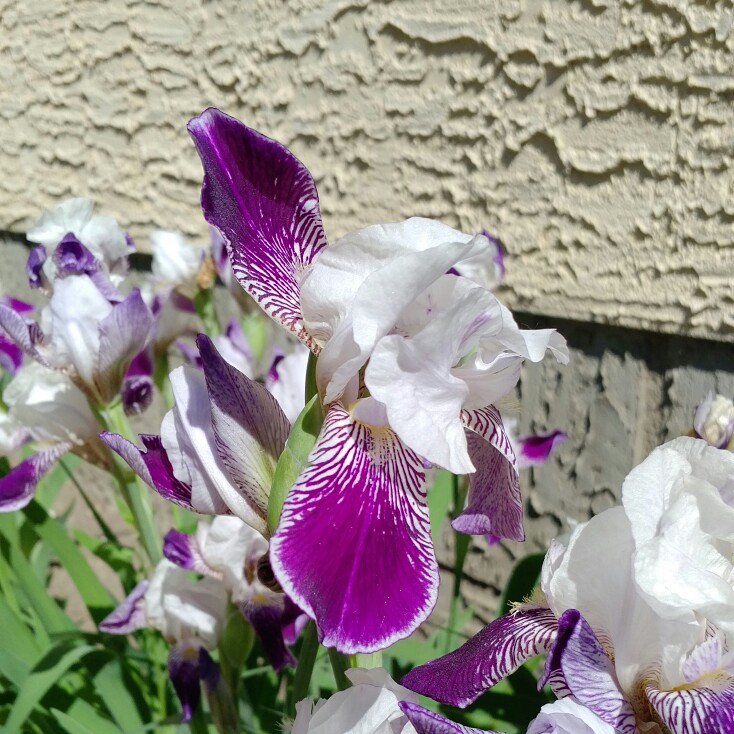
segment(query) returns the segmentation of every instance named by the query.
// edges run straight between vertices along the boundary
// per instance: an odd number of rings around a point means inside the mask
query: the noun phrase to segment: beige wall
[[[22,231],[40,209],[67,195],[90,195],[142,240],[151,227],[179,228],[203,237],[204,228],[198,208],[199,162],[184,129],[186,120],[209,104],[217,105],[291,146],[316,175],[327,228],[332,238],[356,226],[418,214],[436,217],[471,231],[485,226],[501,236],[510,252],[507,302],[529,312],[734,340],[734,173],[734,39],[732,6],[729,1],[501,0],[299,0],[295,1],[117,0],[0,1],[0,229]]]

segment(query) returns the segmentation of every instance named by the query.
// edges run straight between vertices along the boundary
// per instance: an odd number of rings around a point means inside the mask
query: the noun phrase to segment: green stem
[[[221,333],[221,329],[213,300],[214,287],[200,288],[194,296],[193,301],[196,311],[202,322],[205,331],[208,336],[213,337]]]
[[[173,407],[174,402],[171,384],[169,378],[169,359],[167,350],[154,355],[154,364],[153,381],[162,397],[165,409],[169,410]]]
[[[209,727],[207,722],[207,718],[203,709],[202,701],[193,713],[188,723],[191,734],[209,734]]]
[[[154,521],[150,499],[150,491],[117,453],[110,450],[109,454],[112,474],[116,480],[122,495],[132,514],[133,520],[148,557],[155,566],[162,558],[161,539]],[[107,406],[100,414],[103,424],[107,430],[118,434],[129,440],[134,438],[123,410],[122,403],[118,402]]]
[[[452,592],[449,612],[448,629],[446,637],[446,653],[454,649],[454,641],[458,638],[459,630],[456,629],[458,618],[462,605],[460,591],[465,561],[470,543],[471,536],[454,531],[454,559]],[[464,508],[467,491],[466,481],[462,476],[453,475],[453,508],[452,519],[458,516]]]
[[[331,665],[335,680],[338,690],[344,690],[351,685],[349,680],[346,675],[346,671],[351,667],[349,658],[333,648],[328,648],[328,652]]]
[[[316,625],[311,619],[304,629],[302,644],[296,670],[288,708],[291,716],[295,715],[295,704],[309,696],[310,683],[319,646]]]

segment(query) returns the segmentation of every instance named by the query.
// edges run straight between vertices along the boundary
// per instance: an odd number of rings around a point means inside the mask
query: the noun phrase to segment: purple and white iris
[[[207,653],[217,646],[224,624],[228,593],[219,579],[206,577],[193,582],[185,570],[165,559],[158,564],[150,581],[141,581],[116,609],[99,624],[99,630],[112,634],[128,634],[147,627],[160,631],[171,646],[169,651],[168,668],[172,683],[182,705],[184,722],[189,720],[197,707],[201,696],[200,682],[207,668],[214,665]]]
[[[420,218],[361,229],[328,246],[320,217],[317,192],[311,174],[286,148],[217,110],[209,109],[188,124],[206,171],[201,200],[206,219],[221,232],[237,279],[251,296],[273,318],[319,355],[315,376],[327,416],[308,465],[287,496],[270,551],[274,571],[287,594],[317,622],[321,641],[346,653],[379,650],[413,631],[435,605],[439,573],[431,541],[425,495],[427,465],[437,464],[457,473],[471,473],[469,504],[455,524],[460,531],[523,539],[516,462],[494,403],[516,384],[523,359],[541,360],[548,349],[561,361],[568,359],[564,341],[555,331],[521,331],[509,313],[484,286],[448,272],[492,249],[487,237],[466,235],[440,223]]]
[[[520,605],[513,614],[498,619],[455,652],[411,671],[402,681],[408,688],[453,705],[465,706],[529,658],[547,650],[548,656],[540,684],[548,683],[560,698],[570,696],[620,734],[666,730],[676,734],[720,734],[734,731],[734,668],[731,643],[734,630],[734,533],[734,456],[693,439],[679,438],[658,449],[628,476],[623,487],[623,507],[610,509],[576,528],[566,543],[554,542],[546,557],[542,577],[543,599]]]
[[[199,522],[195,536],[171,530],[164,540],[164,555],[171,561],[182,567],[219,579],[228,593],[232,602],[252,626],[262,645],[267,658],[276,672],[288,665],[296,663],[285,643],[283,631],[286,621],[286,601],[284,595],[267,588],[258,578],[258,562],[267,554],[268,542],[262,535],[236,517],[222,516],[215,518],[211,524]]]

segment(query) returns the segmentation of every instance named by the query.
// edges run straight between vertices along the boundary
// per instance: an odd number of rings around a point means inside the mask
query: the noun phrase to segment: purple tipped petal
[[[270,560],[278,580],[288,595],[317,623],[322,643],[346,653],[370,652],[384,648],[411,633],[428,616],[436,601],[439,574],[432,545],[425,496],[425,472],[420,457],[401,444],[391,429],[356,423],[344,408],[333,402],[306,468],[286,497],[279,526],[270,546]]]
[[[39,288],[44,285],[43,266],[47,257],[46,248],[42,245],[37,245],[30,250],[26,264],[26,272],[28,279],[29,286],[32,288]]]
[[[182,721],[186,722],[190,720],[200,701],[201,696],[200,679],[200,653],[201,645],[194,640],[188,639],[177,643],[170,648],[168,659],[168,672],[175,691],[182,705]]]
[[[4,332],[10,340],[14,343],[26,354],[30,355],[43,364],[48,363],[40,354],[35,346],[43,340],[43,334],[39,326],[36,322],[26,319],[12,308],[0,303],[0,333]]]
[[[0,366],[8,372],[14,374],[21,365],[23,358],[23,351],[11,340],[0,333]]]
[[[36,485],[45,472],[54,464],[57,459],[71,448],[71,443],[63,442],[32,455],[13,468],[4,476],[0,478],[0,512],[10,512],[18,510],[26,506],[33,497]]]
[[[402,701],[398,704],[415,729],[417,734],[496,734],[498,733],[461,725],[447,719],[441,715],[409,701]]]
[[[0,298],[0,304],[4,305],[11,308],[19,314],[28,313],[34,310],[34,305],[15,298],[11,296],[2,295]]]
[[[119,435],[103,431],[99,436],[109,447],[121,456],[142,480],[166,499],[188,509],[193,510],[191,502],[191,487],[178,480],[174,475],[172,467],[159,436],[140,434],[140,438],[146,450],[141,450],[131,442]]]
[[[221,672],[218,666],[212,658],[208,651],[203,646],[199,650],[199,672],[201,681],[203,682],[208,694],[212,694],[216,691],[221,679]]]
[[[714,679],[711,687],[702,687],[668,691],[662,691],[650,685],[646,690],[647,696],[655,710],[672,734],[734,734],[734,682],[731,678],[726,682]]]
[[[299,299],[299,278],[304,268],[327,243],[320,216],[316,187],[306,167],[285,147],[213,107],[189,121],[188,128],[202,161],[204,173],[201,201],[206,220],[217,228],[224,238],[236,277],[245,289],[269,315],[306,342],[310,340],[304,329]]]
[[[211,405],[211,416],[217,451],[231,479],[246,503],[262,518],[266,519],[270,488],[277,461],[284,448],[290,429],[290,424],[275,398],[260,384],[250,379],[224,360],[206,335],[200,334],[197,339]]]
[[[567,439],[567,435],[561,431],[557,430],[545,435],[532,435],[518,439],[519,449],[518,462],[519,468],[524,468],[541,465],[547,461],[553,448]]]
[[[149,585],[149,580],[141,580],[115,610],[105,617],[97,626],[100,631],[111,634],[128,634],[136,630],[146,627],[146,622],[144,606],[144,597]]]
[[[120,390],[123,378],[133,358],[146,346],[153,324],[153,315],[142,299],[139,289],[134,289],[123,301],[114,306],[110,314],[99,323],[100,345],[95,372],[95,383],[103,403],[109,402]]]
[[[281,620],[282,631],[284,640],[287,645],[293,645],[299,637],[301,632],[310,619],[287,595],[284,598],[284,611]]]
[[[295,666],[295,659],[285,644],[282,626],[282,619],[284,611],[283,595],[258,593],[240,604],[240,610],[243,615],[252,626],[260,641],[266,656],[275,672],[280,672],[285,666]]]
[[[567,686],[575,698],[622,734],[633,734],[636,730],[634,709],[619,686],[613,664],[591,628],[577,610],[571,609],[563,613],[558,621],[558,634],[546,662],[546,674],[560,667]]]
[[[557,620],[551,611],[545,607],[521,610],[493,621],[479,633],[455,651],[412,670],[401,680],[401,684],[416,692],[447,704],[464,707],[476,700],[481,694],[511,673],[527,660],[544,652],[549,648],[556,636]]]
[[[455,530],[466,534],[488,535],[520,541],[525,538],[522,523],[522,505],[517,467],[511,445],[498,411],[492,405],[482,410],[466,411],[462,414],[466,428],[468,451],[477,472],[469,476],[469,490],[467,508],[451,523]]]
[[[164,538],[163,545],[163,554],[165,558],[184,569],[191,570],[195,568],[195,562],[194,547],[196,540],[194,536],[174,529],[170,529]]]

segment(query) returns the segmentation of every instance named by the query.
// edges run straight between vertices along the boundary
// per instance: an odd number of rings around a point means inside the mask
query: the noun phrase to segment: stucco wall
[[[440,218],[471,231],[484,226],[500,234],[510,252],[507,302],[528,312],[734,340],[734,307],[730,286],[734,271],[734,178],[731,167],[734,144],[734,17],[730,1],[636,0],[406,0],[387,2],[360,0],[221,0],[0,1],[0,229],[22,231],[42,207],[73,193],[90,195],[141,239],[153,225],[205,234],[198,206],[199,162],[183,128],[188,118],[210,104],[219,106],[291,146],[317,176],[328,233],[333,237],[357,226],[419,214]]]

